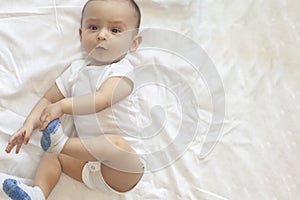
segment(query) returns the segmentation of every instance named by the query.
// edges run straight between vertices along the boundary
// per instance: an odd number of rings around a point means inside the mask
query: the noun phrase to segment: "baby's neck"
[[[88,65],[89,66],[104,66],[119,62],[120,61],[126,56],[124,56],[114,61],[110,62],[105,62],[99,61],[92,59]]]
[[[92,61],[87,65],[90,66],[103,66],[112,64],[114,62],[104,62]]]

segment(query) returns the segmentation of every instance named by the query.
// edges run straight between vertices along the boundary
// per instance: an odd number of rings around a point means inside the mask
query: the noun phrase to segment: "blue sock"
[[[41,145],[43,150],[46,151],[48,150],[51,145],[51,139],[50,134],[52,134],[56,132],[60,125],[60,122],[58,118],[50,122],[42,133],[42,136],[40,142]]]
[[[3,183],[3,191],[13,200],[31,200],[31,197],[23,190],[18,186],[18,182],[16,180],[12,179],[6,179]]]

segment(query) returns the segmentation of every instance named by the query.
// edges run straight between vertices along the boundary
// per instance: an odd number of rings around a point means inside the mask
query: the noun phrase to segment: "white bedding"
[[[178,145],[180,157],[172,157],[167,164],[162,160],[157,169],[147,172],[135,190],[123,196],[88,190],[85,186],[63,175],[49,198],[51,200],[114,199],[240,199],[297,199],[300,194],[300,174],[299,165],[300,139],[299,135],[300,127],[297,121],[300,117],[300,61],[299,57],[300,33],[300,3],[295,0],[290,1],[284,0],[265,1],[249,0],[240,1],[178,0],[138,0],[142,13],[142,28],[166,28],[165,33],[173,32],[189,37],[204,49],[213,62],[214,67],[203,53],[201,59],[208,61],[198,64],[216,69],[219,76],[209,76],[202,70],[202,76],[196,71],[162,53],[156,56],[160,63],[172,64],[189,85],[195,97],[187,114],[191,113],[188,123],[195,122],[198,126],[191,141],[185,141],[184,148]],[[41,1],[23,0],[0,1],[0,150],[0,182],[6,177],[14,177],[29,184],[33,181],[34,173],[42,153],[38,144],[40,134],[35,134],[30,143],[23,147],[20,154],[5,154],[4,149],[11,134],[19,128],[32,107],[58,75],[62,73],[71,61],[81,58],[80,46],[78,31],[81,8],[86,0],[45,0]],[[169,95],[160,95],[165,90],[157,90],[153,87],[146,91],[160,94],[154,99],[143,96],[145,101],[141,114],[148,120],[150,109],[160,100],[167,99],[171,102],[158,102],[167,107],[165,132],[167,137],[161,136],[148,141],[149,150],[160,150],[174,138],[173,133],[180,129],[176,123],[180,113],[172,112],[175,100]],[[184,48],[184,52],[196,53],[197,48],[188,48],[193,42],[182,45],[179,41],[188,41],[186,39],[175,41],[171,46],[176,49]],[[66,116],[63,123],[67,134],[73,134],[72,118]],[[209,83],[217,83],[219,79],[223,83],[212,88]],[[0,200],[6,200],[6,196],[0,190]],[[222,126],[221,132],[209,128],[218,129]],[[217,105],[217,113],[212,112]],[[224,90],[225,100],[221,97]],[[224,121],[222,113],[225,109]],[[176,41],[182,46],[176,46]],[[218,117],[213,119],[215,113]]]

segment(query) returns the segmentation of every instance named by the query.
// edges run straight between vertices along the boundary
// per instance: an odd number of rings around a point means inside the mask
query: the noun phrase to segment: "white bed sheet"
[[[53,200],[96,199],[257,199],[298,199],[300,188],[300,174],[299,165],[300,139],[299,135],[300,127],[297,121],[300,117],[300,71],[299,67],[300,23],[300,3],[296,1],[279,0],[271,1],[239,0],[229,1],[189,0],[185,1],[173,0],[138,0],[143,16],[143,27],[165,28],[190,37],[205,50],[214,63],[223,83],[225,94],[225,117],[221,134],[216,146],[207,154],[203,154],[203,145],[217,141],[205,139],[205,122],[211,121],[211,100],[202,86],[201,80],[194,82],[190,79],[197,97],[197,101],[194,106],[198,113],[198,118],[193,120],[199,123],[198,131],[192,143],[182,156],[169,166],[155,172],[146,173],[135,190],[123,196],[88,190],[85,186],[63,175],[49,198]],[[4,151],[7,141],[11,134],[19,128],[35,103],[59,74],[63,72],[70,62],[81,57],[78,31],[81,8],[86,0],[51,0],[37,1],[29,0],[23,1],[12,0],[0,2],[0,147],[0,179],[13,176],[27,183],[32,183],[34,175],[41,153],[38,143],[39,134],[35,134],[29,145],[23,147],[19,155],[11,154],[7,155]],[[73,134],[72,118],[67,117],[64,122],[66,133]],[[185,71],[178,66],[182,74],[191,77],[190,71]],[[0,191],[0,200],[8,199]]]

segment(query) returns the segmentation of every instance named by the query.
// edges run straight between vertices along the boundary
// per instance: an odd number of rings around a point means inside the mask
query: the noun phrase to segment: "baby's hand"
[[[45,108],[41,115],[40,120],[41,121],[40,130],[43,131],[51,121],[57,118],[59,118],[64,114],[61,107],[60,102],[56,102],[58,103],[51,104]]]
[[[5,150],[8,153],[10,153],[12,149],[16,146],[16,154],[18,154],[21,148],[22,144],[28,144],[30,138],[32,133],[32,128],[28,126],[25,125],[21,128],[15,133],[12,136],[9,140],[7,146]]]

